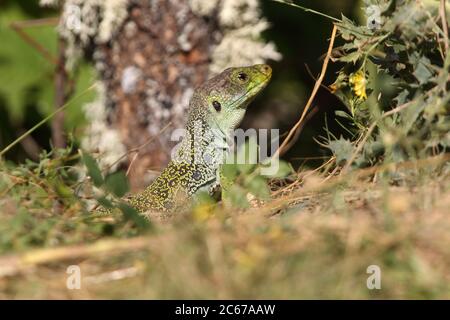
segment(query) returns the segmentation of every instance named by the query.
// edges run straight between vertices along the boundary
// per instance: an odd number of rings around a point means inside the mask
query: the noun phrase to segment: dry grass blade
[[[138,238],[111,240],[101,240],[92,244],[42,249],[34,250],[20,254],[0,257],[0,277],[11,276],[25,271],[30,268],[49,263],[62,261],[72,259],[84,258],[104,254],[120,253],[125,251],[142,249],[149,246],[150,237],[136,237]]]
[[[73,98],[62,106],[57,109],[42,120],[15,140],[8,145],[2,150],[0,152],[0,158],[2,157],[16,145],[19,143],[33,132],[55,116],[56,115],[64,110],[87,93],[92,90],[98,85],[94,84],[93,84],[85,90],[78,95]]]
[[[355,181],[365,178],[377,173],[384,172],[398,172],[402,170],[424,168],[427,166],[432,166],[434,167],[450,161],[450,153],[440,155],[419,160],[407,161],[400,163],[393,163],[380,165],[362,169],[355,170],[351,172],[342,172],[338,175],[330,175],[319,183],[297,189],[270,202],[256,210],[259,214],[270,215],[276,210],[289,207],[293,202],[313,194],[316,195],[331,190],[335,187],[342,184],[350,184]]]
[[[313,89],[308,101],[304,108],[301,116],[297,123],[291,129],[289,133],[280,146],[274,154],[273,157],[277,157],[284,153],[288,150],[287,146],[290,141],[295,135],[297,131],[301,126],[313,102],[318,91],[321,86],[323,80],[331,57],[335,39],[337,30],[337,28],[334,24],[333,28],[327,53],[323,63],[321,73],[316,82]]]
[[[448,54],[449,48],[449,41],[448,26],[446,14],[446,0],[441,0],[440,3],[440,10],[439,8],[440,15],[442,22],[442,27],[444,34],[445,53]]]

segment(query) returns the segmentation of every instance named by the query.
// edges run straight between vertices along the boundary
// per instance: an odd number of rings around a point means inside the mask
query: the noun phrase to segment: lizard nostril
[[[266,73],[264,74],[270,73],[271,69],[270,66],[266,65],[263,65],[262,68],[263,73]]]

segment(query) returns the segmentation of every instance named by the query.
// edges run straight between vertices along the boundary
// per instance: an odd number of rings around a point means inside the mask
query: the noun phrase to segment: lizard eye
[[[237,76],[239,80],[243,82],[247,81],[248,77],[249,76],[245,73],[243,72],[239,72]]]
[[[219,112],[220,112],[221,108],[221,104],[217,101],[213,101],[212,104],[216,111]]]

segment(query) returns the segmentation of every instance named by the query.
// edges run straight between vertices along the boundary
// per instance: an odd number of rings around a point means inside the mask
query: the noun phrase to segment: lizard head
[[[267,84],[271,78],[272,70],[270,66],[264,64],[252,65],[254,66],[228,68],[218,75],[212,78],[195,90],[194,95],[191,101],[189,116],[191,120],[203,120],[211,127],[218,129],[225,133],[236,128],[243,119],[247,107],[254,98]]]

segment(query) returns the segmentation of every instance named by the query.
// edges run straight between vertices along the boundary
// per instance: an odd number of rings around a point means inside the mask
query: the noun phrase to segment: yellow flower
[[[349,77],[349,82],[351,85],[354,92],[357,97],[363,99],[367,99],[366,90],[366,86],[367,80],[366,80],[364,72],[360,69],[359,71],[353,74]]]
[[[203,203],[196,205],[193,210],[193,215],[195,220],[201,222],[208,220],[208,219],[214,215],[214,207],[212,204],[208,203]]]

